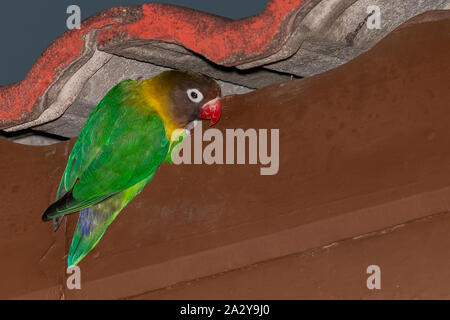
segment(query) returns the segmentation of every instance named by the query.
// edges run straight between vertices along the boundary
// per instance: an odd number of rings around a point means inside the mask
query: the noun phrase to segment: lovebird
[[[108,227],[121,211],[152,179],[158,167],[166,160],[170,161],[170,151],[175,142],[172,135],[185,129],[196,120],[210,120],[213,126],[220,118],[222,109],[221,104],[221,89],[215,81],[205,75],[185,70],[170,70],[162,73],[153,78],[145,80],[125,80],[111,89],[93,110],[86,122],[71,152],[58,189],[56,202],[51,205],[42,216],[43,221],[53,221],[54,231],[56,231],[65,215],[80,212],[67,260],[69,267],[77,265],[98,243]]]

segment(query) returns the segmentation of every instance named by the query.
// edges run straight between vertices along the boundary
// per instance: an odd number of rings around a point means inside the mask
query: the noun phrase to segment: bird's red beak
[[[208,102],[201,108],[200,117],[201,119],[210,120],[211,120],[211,126],[212,126],[218,122],[220,118],[222,109],[221,102],[222,101],[218,98],[215,99]]]

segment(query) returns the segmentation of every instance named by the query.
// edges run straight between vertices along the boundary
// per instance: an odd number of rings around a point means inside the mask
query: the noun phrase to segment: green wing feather
[[[145,180],[138,183],[134,186],[127,189],[95,205],[81,211],[75,232],[72,241],[68,257],[68,267],[76,265],[95,247],[102,237],[108,227],[121,211],[144,187],[153,177],[153,175]]]
[[[92,112],[79,136],[70,156],[60,184],[58,198],[72,189],[73,200],[66,205],[58,209],[51,217],[55,217],[82,210],[110,197],[124,190],[149,177],[157,168],[166,157],[170,143],[166,136],[163,122],[156,112],[149,106],[145,106],[140,94],[139,82],[129,80],[121,83],[111,90]]]

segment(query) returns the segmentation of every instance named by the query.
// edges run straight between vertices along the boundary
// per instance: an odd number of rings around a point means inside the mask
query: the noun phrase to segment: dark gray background
[[[239,19],[257,14],[264,10],[268,0],[168,0],[153,1],[147,0],[43,0],[9,1],[3,0],[0,6],[0,28],[1,32],[0,69],[0,85],[21,81],[26,75],[36,60],[47,47],[58,37],[67,30],[66,21],[69,16],[66,12],[68,5],[75,4],[81,7],[82,20],[102,10],[121,5],[137,5],[152,2],[168,3],[187,7],[234,19]]]

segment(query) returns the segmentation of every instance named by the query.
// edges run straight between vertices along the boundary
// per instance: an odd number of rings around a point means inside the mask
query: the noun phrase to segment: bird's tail
[[[104,234],[107,228],[117,216],[120,212],[143,188],[148,181],[146,180],[135,185],[99,203],[81,211],[79,217],[78,222],[72,241],[68,257],[68,265],[69,267],[77,265],[97,244]]]
[[[44,213],[42,216],[42,220],[45,222],[52,220],[53,220],[53,231],[56,232],[60,226],[61,223],[65,215],[66,214],[58,214],[58,210],[63,207],[67,207],[69,203],[73,200],[72,189],[64,194],[65,195],[61,195],[61,191],[58,191],[57,200],[57,201],[50,206],[48,208]]]

